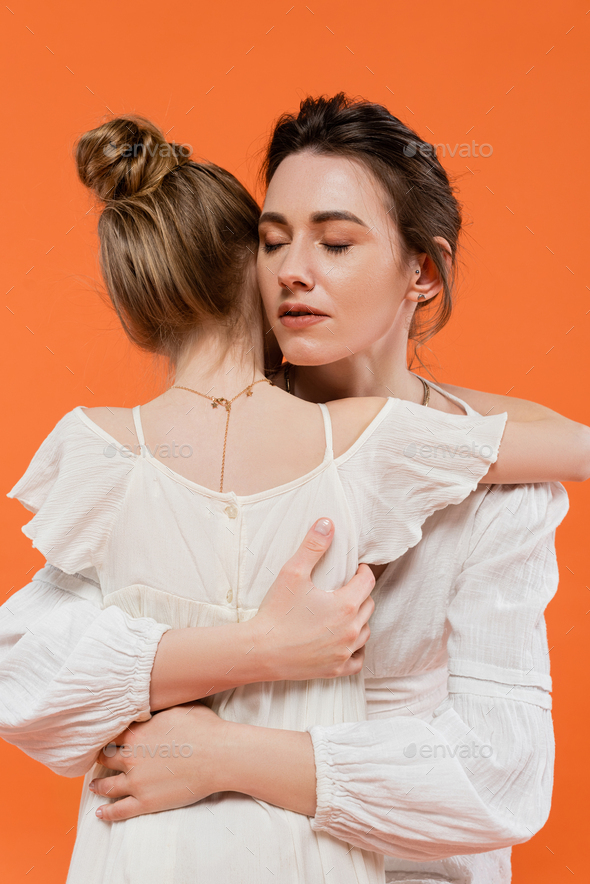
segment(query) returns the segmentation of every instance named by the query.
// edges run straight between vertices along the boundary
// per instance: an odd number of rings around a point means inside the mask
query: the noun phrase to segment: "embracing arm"
[[[0,607],[0,736],[59,774],[74,777],[84,773],[94,764],[98,751],[133,721],[147,721],[154,711],[240,685],[262,681],[353,674],[361,669],[369,630],[366,624],[374,607],[370,594],[375,579],[365,565],[340,593],[324,593],[311,587],[310,571],[331,543],[334,526],[326,536],[310,530],[296,554],[288,560],[253,620],[224,626],[173,629],[148,617],[132,618],[114,605],[102,609],[102,593],[98,582],[67,574],[49,564]],[[308,611],[303,604],[285,619],[295,593],[307,598],[310,591],[317,593],[324,617],[304,618]],[[325,629],[319,620],[325,618],[332,629]],[[356,650],[353,659],[346,645]]]
[[[96,794],[123,799],[100,808],[104,820],[120,820],[143,813],[181,806],[220,791],[236,791],[313,818],[311,827],[361,848],[414,860],[438,859],[459,854],[485,852],[528,840],[546,822],[551,800],[554,745],[550,706],[550,680],[543,610],[556,590],[558,577],[552,534],[567,510],[567,499],[562,487],[546,485],[498,489],[486,495],[478,513],[469,555],[457,580],[448,612],[450,627],[448,697],[428,718],[403,714],[377,720],[312,727],[309,733],[265,728],[223,721],[199,703],[190,710],[164,710],[159,727],[163,735],[175,725],[177,738],[192,741],[193,757],[175,762],[174,779],[162,763],[151,759],[129,761],[122,753],[101,762],[124,774],[96,781]],[[123,734],[120,743],[153,739],[153,722],[146,722],[139,734]]]
[[[65,573],[47,563],[27,585],[13,594],[0,608],[0,736],[59,774],[72,777],[82,775],[92,764],[99,749],[116,733],[132,721],[150,719],[149,695],[150,673],[159,640],[169,627],[150,618],[130,618],[114,605],[101,611],[102,594],[99,585],[93,580]]]
[[[314,792],[307,733],[264,732],[241,725],[226,727],[229,766],[223,786],[314,817],[311,826],[357,846],[410,859],[438,858],[495,849],[528,840],[545,822],[550,808],[554,746],[550,706],[550,680],[543,610],[556,590],[558,577],[552,537],[568,506],[561,486],[524,486],[495,490],[479,519],[478,534],[449,608],[449,696],[428,721],[408,714],[372,721],[311,728],[317,778],[317,808]],[[238,767],[231,759],[240,741],[244,747]],[[297,768],[297,784],[291,765]]]
[[[508,422],[499,460],[490,470],[485,482],[507,484],[552,481],[584,481],[590,478],[590,427],[569,419],[546,407],[529,401],[501,395],[472,390],[447,384],[438,385],[461,399],[481,414],[486,415],[507,412]]]

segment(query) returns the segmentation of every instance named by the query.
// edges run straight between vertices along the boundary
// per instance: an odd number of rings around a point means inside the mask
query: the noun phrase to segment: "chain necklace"
[[[291,365],[287,362],[285,362],[283,369],[286,391],[288,393],[292,393],[290,378],[290,371]],[[424,390],[424,395],[422,403],[424,407],[428,407],[430,396],[430,385],[420,377]]]
[[[266,378],[263,378],[249,385],[230,400],[222,397],[213,397],[184,386],[175,385],[171,389],[183,389],[210,400],[213,408],[217,408],[220,404],[225,407],[227,416],[226,421],[222,460],[220,487],[220,492],[223,491],[224,472],[228,430],[230,416],[232,403],[238,398],[245,393],[248,397],[253,395],[252,387],[261,382],[266,382],[273,386],[272,381]]]

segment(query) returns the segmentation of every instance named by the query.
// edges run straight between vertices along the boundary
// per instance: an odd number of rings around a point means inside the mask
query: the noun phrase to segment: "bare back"
[[[254,494],[288,483],[311,472],[323,462],[326,446],[323,418],[318,405],[294,397],[277,388],[259,384],[251,397],[242,397],[233,403],[228,427],[223,490],[242,496]],[[141,418],[148,455],[191,481],[206,488],[219,491],[220,476],[226,421],[225,408],[212,409],[210,402],[185,391],[174,390],[141,406]],[[357,398],[333,401],[328,405],[332,424],[334,457],[342,455],[373,421],[387,400],[381,397]],[[140,447],[130,408],[84,408],[89,419],[138,455]]]

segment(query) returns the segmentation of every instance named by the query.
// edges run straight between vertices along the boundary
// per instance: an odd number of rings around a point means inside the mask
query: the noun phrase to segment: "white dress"
[[[38,450],[25,474],[7,496],[18,498],[36,516],[22,529],[51,564],[70,575],[95,573],[103,595],[103,611],[112,605],[128,616],[155,620],[154,636],[170,628],[228,623],[252,618],[282,564],[294,553],[312,521],[321,516],[331,517],[337,528],[332,546],[314,573],[314,583],[329,592],[351,579],[360,561],[382,565],[395,560],[420,540],[422,522],[437,510],[465,499],[496,458],[507,415],[489,417],[448,415],[390,398],[356,443],[340,457],[333,458],[329,412],[321,405],[327,433],[324,461],[305,476],[273,489],[247,496],[212,491],[186,479],[150,455],[144,443],[138,407],[133,411],[142,455],[133,455],[87,417],[80,405],[63,417]],[[256,884],[270,873],[284,884],[317,881],[332,873],[339,884],[383,882],[383,856],[366,849],[358,849],[326,832],[313,829],[309,818],[236,793],[221,793],[190,806],[110,824],[97,819],[92,811],[97,802],[86,786],[91,778],[112,773],[97,765],[76,770],[86,775],[68,884],[237,881]],[[248,685],[213,696],[209,704],[223,718],[258,725],[298,730],[366,720],[363,675],[340,679]]]

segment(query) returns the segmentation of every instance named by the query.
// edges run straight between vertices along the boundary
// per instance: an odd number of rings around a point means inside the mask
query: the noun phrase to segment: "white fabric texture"
[[[383,718],[377,706],[371,721],[311,728],[318,764],[318,808],[313,826],[365,847],[370,846],[385,853],[394,843],[396,856],[409,859],[471,853],[526,840],[543,825],[549,812],[553,759],[549,666],[542,611],[555,592],[557,577],[550,535],[563,516],[563,497],[560,486],[543,485],[494,490],[492,500],[496,507],[509,507],[518,523],[526,525],[527,536],[515,531],[512,519],[489,526],[489,512],[476,514],[472,551],[457,581],[445,615],[448,626],[447,696],[432,709],[414,709],[412,702],[395,710],[394,717]],[[377,635],[365,662],[377,675],[366,683],[369,699],[374,691],[385,705],[384,693],[395,699],[395,680],[381,677]],[[432,588],[426,587],[411,600],[431,620],[438,612],[424,603]],[[398,630],[405,637],[403,610],[388,641],[394,641]],[[372,795],[370,804],[359,807],[358,793]],[[501,579],[508,570],[511,580]]]
[[[479,623],[478,633],[467,630],[467,623],[459,614],[450,632],[451,645],[453,640],[463,644],[461,652],[455,655],[457,660],[455,691],[450,694],[447,703],[463,723],[469,723],[464,732],[477,721],[479,739],[488,739],[477,716],[481,717],[481,700],[490,692],[489,684],[499,685],[498,672],[510,670],[509,678],[502,680],[511,699],[503,702],[513,711],[512,732],[504,732],[501,737],[506,745],[525,739],[530,749],[530,737],[522,721],[523,708],[530,705],[526,700],[521,702],[512,689],[515,671],[519,671],[522,680],[527,671],[529,679],[517,687],[546,698],[550,682],[547,681],[547,662],[537,666],[540,684],[536,684],[527,663],[527,670],[519,669],[518,652],[512,662],[518,665],[505,666],[506,655],[522,641],[522,633],[509,617],[503,621],[493,617],[494,607],[503,607],[493,600],[504,585],[512,589],[513,601],[522,595],[518,590],[514,592],[514,578],[517,576],[528,602],[520,605],[520,611],[527,621],[528,636],[535,621],[537,641],[532,641],[532,661],[536,663],[543,644],[542,611],[548,599],[556,589],[556,571],[554,561],[545,573],[545,592],[538,592],[538,575],[530,571],[534,556],[528,556],[518,576],[512,562],[486,572],[486,556],[495,553],[504,536],[499,534],[486,552],[484,541],[478,541],[481,548],[480,575],[476,567],[470,570],[466,564],[464,583],[461,583],[463,563],[467,560],[468,547],[478,532],[481,531],[483,539],[496,524],[505,520],[504,507],[511,506],[511,496],[523,492],[523,488],[497,489],[490,493],[480,488],[468,497],[464,504],[437,513],[424,526],[425,533],[422,543],[407,553],[396,563],[388,568],[379,583],[379,604],[372,620],[373,634],[368,647],[367,674],[367,697],[369,702],[369,719],[374,719],[360,725],[367,729],[362,733],[368,753],[358,752],[354,768],[354,780],[350,777],[350,762],[345,757],[347,725],[312,726],[315,739],[322,806],[318,808],[314,827],[333,826],[347,831],[336,836],[352,842],[359,838],[369,841],[369,847],[374,847],[364,833],[368,828],[361,812],[349,819],[346,810],[342,814],[336,812],[342,799],[339,777],[344,780],[357,801],[352,801],[358,811],[369,809],[369,815],[374,804],[374,814],[379,816],[383,795],[376,791],[368,771],[381,780],[376,762],[383,758],[383,779],[399,759],[390,759],[393,747],[390,732],[383,730],[382,717],[404,713],[408,718],[407,704],[415,713],[426,710],[427,721],[431,721],[434,708],[446,693],[446,638],[449,633],[444,614],[453,595],[462,596],[471,623]],[[30,523],[23,529],[51,561],[50,545],[57,545],[62,567],[83,569],[81,575],[60,575],[60,571],[48,564],[25,589],[15,594],[8,603],[14,608],[14,601],[18,598],[23,623],[30,625],[35,617],[35,631],[39,634],[39,642],[62,635],[63,661],[60,667],[68,669],[82,687],[87,680],[87,672],[91,671],[97,688],[93,697],[82,708],[84,713],[75,721],[72,712],[77,702],[69,703],[70,697],[58,687],[54,689],[55,675],[60,670],[52,659],[46,660],[49,675],[30,686],[31,701],[29,711],[21,712],[22,693],[19,693],[15,680],[19,667],[31,666],[31,660],[38,653],[38,646],[26,646],[24,628],[20,630],[9,625],[13,615],[0,608],[1,650],[4,655],[0,670],[0,734],[59,772],[77,775],[89,757],[131,721],[149,717],[149,675],[157,642],[170,621],[174,609],[185,621],[171,625],[187,625],[186,616],[189,608],[196,610],[189,596],[170,596],[164,587],[180,585],[165,579],[161,588],[150,585],[151,562],[143,570],[147,578],[144,583],[130,587],[126,595],[127,614],[119,611],[114,603],[116,595],[121,602],[121,594],[125,594],[126,587],[115,588],[117,580],[110,586],[112,599],[106,600],[106,607],[100,611],[100,590],[98,589],[98,573],[94,573],[91,563],[93,560],[100,570],[100,585],[104,593],[104,578],[109,568],[104,569],[100,545],[117,533],[112,523],[105,532],[105,520],[94,526],[95,542],[89,542],[93,535],[85,525],[86,535],[80,525],[73,532],[78,544],[78,561],[67,561],[73,550],[59,543],[59,532],[53,538],[57,543],[42,547]],[[420,802],[413,803],[417,796],[404,798],[404,807],[390,809],[394,802],[390,801],[386,810],[387,823],[393,818],[398,823],[409,815],[410,837],[404,841],[394,826],[379,826],[376,837],[379,840],[385,838],[385,852],[399,853],[399,845],[408,843],[410,857],[448,856],[452,838],[459,838],[457,850],[489,850],[499,842],[497,832],[485,839],[485,820],[489,809],[485,806],[485,796],[478,805],[471,796],[471,805],[467,808],[470,815],[469,831],[463,833],[456,817],[462,812],[465,791],[462,781],[458,793],[453,778],[444,777],[444,788],[439,788],[435,803],[433,795],[425,810]],[[434,879],[448,881],[509,881],[504,869],[510,869],[505,850],[463,858],[461,855],[449,860],[418,862],[405,860],[385,860],[391,869],[387,874],[395,876],[387,880],[429,881],[435,872]],[[376,472],[384,459],[376,445],[375,451],[370,451],[366,443],[380,425],[372,426],[356,451],[339,460],[341,487],[346,490],[348,511],[357,522],[365,520],[365,533],[370,536],[369,521],[375,515],[375,498],[368,495],[367,502],[355,494],[362,485],[372,480],[381,493],[384,472]],[[493,756],[487,762],[487,775],[492,788],[499,780],[506,780],[507,769],[516,773],[505,786],[509,793],[522,789],[524,797],[521,817],[536,825],[529,813],[532,791],[536,789],[535,800],[541,791],[546,804],[551,785],[546,775],[519,782],[519,768],[535,769],[535,760],[531,760],[524,751],[520,759]],[[518,542],[515,542],[513,559],[516,562],[526,551],[523,543],[524,522],[530,521],[529,514],[538,509],[537,517],[543,521],[543,508],[551,496],[554,510],[566,514],[565,492],[558,486],[524,486],[526,493],[516,520],[511,522],[509,533],[520,536],[521,550],[517,550]],[[60,456],[55,456],[55,445],[44,452],[44,459],[37,454],[29,470],[28,488],[21,489],[22,497],[15,492],[27,477],[27,473],[8,496],[18,496],[35,513],[51,494],[42,495],[39,490],[53,487],[47,480],[48,469],[59,476]],[[111,492],[99,484],[95,497],[102,505],[101,513],[109,514],[110,521],[121,519],[121,512],[130,496],[130,489],[121,491],[121,482],[131,482],[132,473],[138,472],[139,458],[131,463],[126,459],[123,471],[116,457],[108,458],[107,471],[115,497],[106,497]],[[58,606],[56,599],[63,598],[62,609],[79,611],[74,615],[69,630],[59,622],[47,622],[41,612]],[[161,464],[147,476],[154,480],[152,506],[154,501],[161,507],[162,491],[170,492],[170,484],[159,482],[158,469],[162,474],[167,470]],[[545,720],[539,729],[545,738],[549,769],[552,761],[552,729],[548,709],[543,709]],[[366,455],[365,466],[369,469],[362,482],[355,481],[352,454]],[[70,531],[82,510],[77,510],[76,482],[69,484]],[[127,679],[124,667],[113,657],[127,647],[130,671],[135,667],[135,674]],[[90,649],[76,657],[78,645],[80,648],[93,627],[99,634],[99,640],[89,642]],[[499,840],[506,845],[522,839],[516,829],[508,827]],[[403,402],[404,407],[410,406],[414,417],[419,414],[430,420],[432,416],[438,417],[440,414]],[[252,803],[250,799],[238,795],[237,818],[243,819],[244,809]],[[360,531],[359,556],[371,562],[370,552],[367,553],[367,542]],[[146,615],[146,597],[151,605],[167,615],[155,619]],[[433,835],[424,821],[431,821],[442,810],[442,822]],[[471,847],[473,827],[484,830],[479,846]],[[422,840],[412,831],[413,818],[421,817]],[[405,449],[409,445],[424,447],[424,437],[403,440]],[[256,608],[235,606],[238,617],[255,613]],[[542,529],[551,548],[553,527],[543,522]],[[284,548],[273,559],[280,566],[291,553]],[[379,543],[391,527],[379,531],[375,555],[381,556]],[[240,501],[235,495],[220,495],[210,492],[213,500],[220,503],[220,497]],[[308,509],[302,522],[302,531],[310,524],[313,514]],[[491,599],[488,611],[478,609],[487,593]],[[338,793],[337,808],[329,808],[329,795]],[[128,539],[133,550],[138,548],[140,533]],[[40,536],[51,527],[51,517],[41,524]],[[76,421],[67,426],[67,436],[80,429]],[[440,734],[454,736],[451,724],[447,723]],[[111,641],[98,625],[100,620],[112,634]],[[497,506],[493,497],[499,493],[507,503]],[[106,621],[105,616],[117,610],[118,620]],[[268,548],[276,531],[276,523],[266,539]],[[104,455],[94,447],[91,452],[96,463],[98,453],[104,462]],[[54,719],[49,729],[46,724],[49,708]],[[167,528],[161,526],[160,536],[173,536]],[[79,477],[87,474],[88,461],[85,468],[81,461]],[[216,870],[225,879],[229,865]],[[477,675],[469,672],[469,664],[480,667]],[[130,685],[135,687],[137,700],[129,696]],[[330,776],[323,770],[330,755]],[[189,489],[192,484],[181,478],[179,484]],[[259,593],[261,598],[270,584],[272,576]],[[482,532],[476,521],[476,515],[486,526]],[[446,456],[451,457],[456,447],[447,447]],[[498,646],[499,629],[502,630],[503,647]],[[263,805],[267,812],[287,813]],[[80,435],[72,447],[79,453]],[[478,593],[472,593],[472,584],[480,583]],[[415,545],[420,535],[408,535]],[[143,696],[144,706],[139,710],[136,704]],[[407,767],[411,768],[411,759],[402,756]],[[416,608],[423,608],[423,616],[416,617]],[[95,435],[100,428],[86,424]],[[537,752],[536,769],[543,768]],[[112,454],[114,440],[106,438]],[[413,781],[420,772],[414,764]],[[326,515],[321,501],[319,515]],[[150,844],[154,835],[144,833]],[[127,705],[129,716],[121,718]],[[444,421],[455,416],[440,415]],[[474,487],[476,481],[472,475],[470,487]],[[342,764],[335,756],[342,752]],[[387,693],[388,701],[384,703],[382,694]],[[87,605],[90,604],[95,608],[90,614]],[[31,468],[37,467],[37,480]],[[59,506],[55,505],[55,515],[59,515]],[[439,777],[434,768],[430,776]],[[356,849],[349,854],[354,857],[359,852]],[[426,558],[422,554],[425,549],[430,551]],[[392,791],[397,801],[399,790]],[[417,452],[410,449],[409,459]],[[97,845],[97,852],[101,856],[101,845]],[[432,462],[432,452],[425,460]],[[443,708],[438,715],[444,720]],[[490,701],[486,701],[486,709],[490,709]],[[475,699],[475,708],[468,704]],[[135,620],[127,615],[139,615]],[[158,820],[168,814],[158,814]],[[438,435],[442,443],[446,437]],[[487,647],[488,653],[479,655]],[[91,771],[86,780],[96,773]],[[126,838],[121,839],[121,845],[126,843]],[[400,470],[395,477],[399,482]],[[350,880],[363,880],[354,876]],[[81,515],[89,510],[89,504]],[[496,737],[493,746],[496,753]],[[180,815],[180,811],[168,812]],[[494,582],[489,581],[494,573]],[[389,689],[383,686],[388,681]],[[289,507],[289,518],[293,517]],[[263,550],[255,549],[259,555]],[[488,877],[477,877],[479,873]]]
[[[567,494],[559,483],[480,488],[459,506],[435,513],[424,525],[422,542],[385,570],[373,593],[376,602],[365,664],[368,722],[311,728],[318,776],[318,808],[312,826],[363,847],[372,847],[385,853],[386,880],[424,884],[441,881],[456,884],[507,884],[511,880],[510,845],[525,841],[541,828],[549,813],[553,778],[554,740],[551,713],[551,687],[544,609],[557,590],[558,574],[554,548],[555,530],[568,510]]]
[[[68,575],[47,563],[26,587],[15,593],[0,608],[0,736],[51,768],[56,773],[72,777],[83,775],[94,762],[98,751],[133,721],[149,720],[150,676],[159,639],[169,626],[149,618],[135,619],[114,606],[101,611],[102,596],[98,582],[87,575]]]
[[[138,406],[133,410],[142,454],[133,455],[89,419],[79,406],[64,416],[40,447],[23,477],[9,493],[36,514],[22,529],[52,565],[71,575],[94,568],[103,594],[103,616],[114,606],[124,615],[151,621],[152,638],[162,626],[216,625],[252,617],[284,560],[294,552],[310,523],[320,516],[331,516],[336,526],[335,541],[313,574],[316,584],[330,592],[352,577],[359,561],[389,563],[420,541],[422,523],[432,512],[465,499],[496,458],[507,415],[487,418],[447,415],[390,398],[355,444],[343,455],[334,460],[328,408],[321,406],[326,429],[326,447],[323,462],[305,476],[276,488],[247,496],[211,491],[181,476],[152,456],[144,443]],[[204,880],[237,875],[242,882],[257,881],[268,868],[284,882],[319,879],[333,869],[340,882],[382,882],[383,856],[368,850],[355,851],[329,834],[312,830],[310,818],[227,792],[185,808],[108,825],[89,812],[95,797],[84,791],[68,883],[186,880],[197,870]],[[363,674],[346,678],[245,686],[210,697],[211,707],[223,718],[254,724],[302,730],[314,725],[364,720],[366,713]],[[109,772],[97,764],[90,776]],[[277,855],[276,843],[290,845]],[[227,829],[237,837],[227,844]],[[253,859],[246,861],[244,843]],[[24,746],[21,719],[19,744]],[[458,455],[449,462],[448,449]]]

